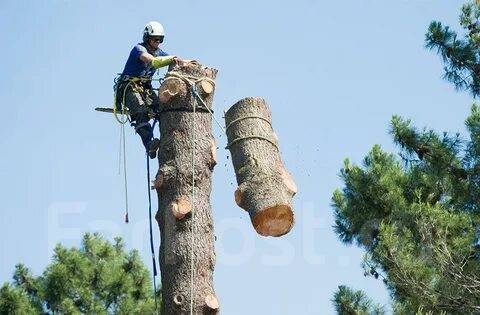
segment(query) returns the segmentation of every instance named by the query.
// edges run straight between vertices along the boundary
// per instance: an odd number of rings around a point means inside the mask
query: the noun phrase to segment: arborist
[[[116,102],[117,110],[123,109],[123,105],[127,107],[129,111],[132,125],[140,136],[148,154],[152,159],[156,157],[157,151],[160,143],[159,139],[153,137],[153,128],[149,121],[158,113],[159,107],[159,99],[152,86],[152,77],[157,69],[171,64],[173,62],[181,63],[183,61],[175,56],[168,54],[159,48],[164,39],[164,28],[159,22],[151,21],[145,26],[143,34],[143,42],[134,46],[129,55],[122,73],[116,82]]]

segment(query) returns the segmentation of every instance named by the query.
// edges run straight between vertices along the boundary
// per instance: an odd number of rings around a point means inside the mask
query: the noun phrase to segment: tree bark
[[[161,135],[161,142],[158,155],[159,169],[153,185],[157,191],[159,207],[156,216],[161,233],[160,263],[162,286],[162,314],[186,314],[190,313],[191,291],[193,284],[193,314],[210,314],[218,312],[219,306],[213,285],[213,274],[215,262],[213,221],[210,202],[211,178],[215,160],[212,144],[214,140],[212,133],[212,115],[203,109],[201,103],[195,97],[189,84],[180,78],[169,76],[173,72],[181,75],[199,78],[206,77],[214,80],[218,70],[203,67],[196,62],[180,65],[170,66],[166,81],[160,86],[159,95],[161,102],[159,120]],[[214,85],[209,80],[203,80],[196,83],[197,90],[208,107],[212,106]],[[194,200],[192,200],[192,153],[194,166]],[[194,257],[194,280],[192,285],[191,278],[191,262],[192,252]],[[194,102],[197,108],[194,115],[193,111]],[[192,147],[192,136],[194,136],[194,144]]]
[[[281,236],[289,232],[293,226],[294,220],[291,201],[297,190],[295,183],[282,162],[278,145],[278,140],[271,124],[271,113],[265,101],[261,98],[253,98],[249,97],[241,100],[235,104],[226,112],[225,117],[227,129],[228,147],[231,153],[233,166],[235,170],[238,186],[235,195],[235,201],[242,208],[248,211],[254,228],[261,236]]]

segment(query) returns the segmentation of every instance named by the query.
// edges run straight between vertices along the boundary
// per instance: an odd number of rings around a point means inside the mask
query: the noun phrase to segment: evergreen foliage
[[[480,94],[480,25],[479,21],[480,15],[480,5],[473,1],[465,4],[461,7],[460,24],[462,31],[460,34],[448,26],[443,25],[441,22],[433,21],[429,26],[425,42],[428,49],[436,51],[441,57],[444,63],[444,78],[453,83],[457,89],[470,91],[475,98]]]
[[[338,314],[351,315],[366,315],[370,314],[375,315],[381,315],[385,314],[383,307],[374,303],[362,290],[355,291],[345,286],[339,286],[337,290],[334,295],[333,302],[336,310]]]
[[[396,314],[434,313],[463,314],[480,313],[480,248],[479,244],[480,200],[480,109],[474,105],[466,123],[469,139],[462,139],[459,135],[439,134],[431,130],[418,130],[407,120],[394,116],[391,122],[391,133],[400,150],[399,158],[384,151],[377,144],[365,158],[362,166],[353,165],[347,159],[340,173],[345,187],[333,193],[333,205],[335,212],[335,232],[345,244],[353,243],[365,249],[364,267],[366,276],[371,276],[384,281],[394,300],[394,310]]]
[[[114,244],[109,243],[97,234],[86,234],[83,238],[81,247],[68,249],[60,245],[56,246],[51,264],[47,266],[42,275],[38,277],[33,276],[27,267],[21,264],[16,265],[12,284],[6,283],[0,290],[0,314],[148,314],[155,314],[155,305],[149,272],[143,264],[137,251],[125,252],[121,238],[116,238]]]

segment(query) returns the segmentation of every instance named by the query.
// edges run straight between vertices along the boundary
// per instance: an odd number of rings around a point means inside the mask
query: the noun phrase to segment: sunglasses
[[[153,36],[155,37],[150,37],[149,39],[155,42],[158,42],[162,43],[164,39],[164,36]]]

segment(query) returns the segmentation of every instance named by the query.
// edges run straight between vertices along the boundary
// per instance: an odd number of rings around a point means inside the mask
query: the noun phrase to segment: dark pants
[[[117,109],[120,110],[123,102],[130,112],[130,116],[132,123],[132,125],[140,136],[147,152],[153,137],[153,130],[150,123],[151,115],[157,113],[159,108],[159,99],[152,87],[150,81],[140,81],[136,82],[126,81],[120,81],[117,90]]]

